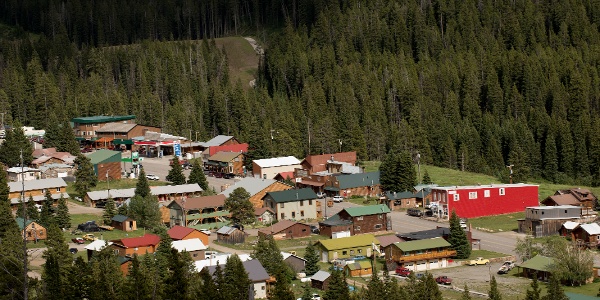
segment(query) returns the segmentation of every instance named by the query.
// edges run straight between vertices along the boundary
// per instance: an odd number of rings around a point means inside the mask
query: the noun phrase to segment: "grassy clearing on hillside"
[[[518,229],[518,225],[517,220],[525,218],[525,212],[517,212],[519,213],[506,214],[493,216],[489,216],[477,218],[473,218],[468,220],[471,225],[476,229],[480,228],[484,228],[494,232],[509,231],[514,231]]]
[[[235,84],[239,80],[240,80],[244,89],[250,89],[249,82],[256,78],[258,66],[259,56],[248,42],[242,37],[228,37],[222,38],[215,39],[217,46],[225,50],[228,59],[231,82]]]

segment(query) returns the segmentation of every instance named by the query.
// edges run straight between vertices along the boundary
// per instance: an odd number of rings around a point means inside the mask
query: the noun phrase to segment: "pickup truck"
[[[510,261],[505,261],[501,267],[499,269],[497,273],[500,274],[507,274],[513,267],[514,269],[515,263],[511,261]]]
[[[408,269],[403,267],[397,267],[395,271],[396,275],[404,277],[408,277],[411,273],[412,272]]]
[[[477,258],[468,262],[468,265],[472,266],[475,265],[488,265],[490,263],[489,259],[485,259],[482,257],[477,257]]]
[[[452,279],[446,276],[439,276],[434,280],[439,284],[450,285],[452,283]]]

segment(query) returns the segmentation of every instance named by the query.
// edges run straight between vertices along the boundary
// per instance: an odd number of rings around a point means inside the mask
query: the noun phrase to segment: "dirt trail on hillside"
[[[244,39],[248,41],[250,45],[251,45],[258,55],[262,57],[264,55],[264,51],[263,49],[253,38],[249,37],[244,37]],[[249,82],[250,87],[255,87],[256,83],[256,79],[254,79]]]

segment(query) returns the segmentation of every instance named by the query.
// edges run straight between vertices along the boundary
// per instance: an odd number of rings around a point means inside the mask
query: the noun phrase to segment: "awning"
[[[87,139],[83,137],[76,137],[76,140],[80,141],[84,141]]]
[[[114,139],[113,142],[113,144],[118,145],[122,144],[127,145],[133,145],[133,141],[129,139]]]
[[[324,188],[324,190],[329,191],[340,191],[340,189],[336,187],[330,186],[328,186]]]
[[[301,184],[313,186],[320,187],[324,185],[326,183],[322,182],[312,181],[305,180],[303,180],[299,182]]]
[[[95,141],[97,143],[109,143],[113,141],[114,139],[110,137],[103,137]]]

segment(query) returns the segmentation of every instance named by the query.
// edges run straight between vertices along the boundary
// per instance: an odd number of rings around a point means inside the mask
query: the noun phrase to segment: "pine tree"
[[[117,214],[123,215],[125,216],[129,216],[129,212],[128,205],[125,203],[121,203],[121,204],[117,210]]]
[[[4,266],[0,274],[0,297],[10,299],[22,298],[23,261],[25,257],[22,249],[23,245],[23,237],[10,208],[9,191],[7,183],[7,176],[6,172],[0,172],[0,239],[3,243],[0,243],[0,265]]]
[[[48,228],[52,222],[53,224],[54,222],[53,207],[52,205],[54,201],[51,194],[48,189],[47,191],[46,189],[45,197],[40,214],[40,224],[46,228]]]
[[[31,144],[24,134],[20,124],[16,123],[14,128],[6,132],[5,140],[0,147],[0,162],[12,167],[20,165],[21,150],[22,154],[23,164],[26,166],[30,164],[33,159],[32,155],[33,151]]]
[[[147,279],[148,275],[147,270],[140,260],[137,254],[134,254],[129,267],[129,271],[124,284],[124,291],[126,295],[126,299],[141,300],[148,300],[152,299],[151,295],[152,295],[150,283]]]
[[[139,196],[135,195],[137,196],[132,197],[130,202],[128,206],[129,217],[135,219],[140,227],[150,228],[155,228],[159,226],[161,221],[161,214],[159,209],[158,200],[155,196],[151,195],[144,197]]]
[[[433,182],[429,175],[428,171],[426,170],[428,169],[425,169],[422,181],[424,185],[425,184],[433,184]]]
[[[472,299],[470,293],[468,286],[465,284],[463,292],[461,296],[461,300],[470,300]]]
[[[328,288],[323,298],[325,300],[346,300],[350,298],[349,290],[347,285],[346,280],[344,273],[338,270],[334,270],[330,276]]]
[[[56,212],[56,216],[55,218],[60,229],[67,229],[71,227],[71,218],[66,200],[62,194],[61,195],[58,201],[58,206]]]
[[[378,273],[373,273],[370,280],[367,285],[366,298],[367,299],[387,299],[386,296],[386,292],[384,283],[381,281],[377,274]]]
[[[558,169],[558,164],[557,149],[554,135],[550,130],[546,137],[544,153],[544,177],[552,182],[556,182]]]
[[[241,261],[237,255],[234,254],[228,258],[223,271],[223,281],[222,283],[226,289],[222,289],[219,287],[221,290],[225,290],[229,296],[233,299],[248,299],[249,291],[250,291],[249,287],[252,283],[249,278],[247,273]]]
[[[532,281],[530,285],[531,289],[527,289],[525,300],[538,300],[542,299],[540,297],[541,289],[539,286],[537,278],[537,274],[534,274],[533,278],[532,276]]]
[[[236,224],[242,224],[244,225],[253,223],[255,219],[254,212],[254,208],[251,202],[249,201],[250,195],[244,188],[240,187],[234,190],[225,201],[224,208],[231,213],[231,217]]]
[[[25,215],[28,219],[29,218],[29,214],[30,206],[27,202],[23,203],[24,202],[20,199],[19,198],[19,203],[17,206],[16,215],[14,216],[23,218]],[[34,206],[33,206],[34,208],[36,207]]]
[[[181,185],[186,183],[185,175],[183,174],[183,170],[178,157],[174,156],[171,167],[166,178],[166,180],[173,184],[174,185]]]
[[[454,210],[453,210],[451,214],[450,221],[450,234],[447,241],[451,244],[452,249],[457,250],[457,258],[461,259],[465,259],[469,257],[471,253],[471,246],[464,230],[460,225],[460,219]]]
[[[305,267],[305,273],[309,276],[311,276],[320,270],[320,269],[318,265],[319,260],[319,256],[313,244],[309,242],[309,244],[306,248],[304,258],[306,260]]]
[[[85,197],[86,193],[90,191],[91,188],[97,186],[98,179],[94,171],[94,169],[90,159],[83,155],[79,155],[74,162],[77,168],[74,174],[76,178],[75,184],[75,188],[81,198]]]
[[[498,289],[497,284],[495,277],[496,276],[492,276],[490,283],[490,289],[488,293],[488,299],[493,300],[501,300],[502,298],[501,294]]]
[[[47,251],[44,251],[43,257],[46,261],[43,271],[42,278],[45,283],[44,298],[47,299],[63,299],[63,294],[68,285],[67,278],[69,270],[72,266],[72,260],[71,255],[68,249],[68,245],[64,239],[64,235],[56,223],[53,223],[48,226],[46,243],[47,247]]]
[[[201,187],[203,191],[205,191],[209,189],[208,180],[207,182],[206,176],[202,167],[200,164],[198,159],[196,159],[193,163],[192,169],[188,178],[187,183],[190,184],[196,183]]]
[[[416,182],[416,173],[410,154],[406,151],[404,151],[399,153],[393,152],[388,155],[380,167],[380,180],[383,190],[393,192],[411,191],[413,189]]]
[[[165,285],[164,294],[164,298],[181,299],[190,299],[190,279],[192,275],[191,271],[193,267],[191,264],[191,258],[188,252],[179,253],[178,250],[171,248],[168,261],[169,273],[164,281]]]
[[[144,170],[143,167],[140,171],[134,194],[134,195],[139,196],[143,198],[148,196],[152,194],[151,193],[150,187]]]
[[[433,277],[431,273],[427,273],[425,277],[418,281],[417,288],[417,294],[418,296],[414,299],[421,299],[442,300],[443,298],[441,292],[439,289],[438,285]]]
[[[286,280],[293,278],[294,274],[283,260],[283,257],[280,250],[272,236],[273,235],[260,235],[257,240],[257,243],[255,244],[253,253],[251,254],[252,258],[258,259],[268,273],[273,275],[277,274],[285,277]],[[276,280],[281,280],[278,276]]]
[[[37,206],[36,206],[32,196],[30,194],[30,196],[27,203],[26,201],[26,210],[27,218],[31,220],[39,223],[40,215],[40,211],[39,211]],[[23,217],[22,212],[19,212],[20,209],[23,209],[22,205],[18,205],[17,216],[19,217]]]
[[[93,284],[93,278],[91,274],[92,272],[88,263],[84,261],[81,256],[76,258],[73,266],[68,270],[66,282],[69,283],[65,286],[64,293],[64,299],[89,299],[89,290]]]
[[[547,294],[540,299],[545,300],[568,300],[569,298],[570,297],[566,296],[561,284],[560,279],[556,276],[550,276],[549,280],[547,284]]]
[[[73,155],[77,156],[81,154],[79,144],[76,139],[74,132],[67,120],[65,120],[60,128],[59,133],[62,141],[59,147],[57,147],[57,151],[63,152],[67,152]]]
[[[204,268],[200,271],[199,276],[201,284],[198,290],[195,295],[196,298],[200,299],[215,300],[219,300],[223,299],[222,296],[217,289],[217,287],[212,275],[209,273],[208,268]],[[218,264],[217,267],[220,272],[220,267]],[[215,274],[217,273],[215,270]]]
[[[304,300],[312,300],[312,289],[310,285],[311,284],[305,283],[302,288],[303,290],[303,291],[301,299]]]
[[[116,215],[116,211],[114,199],[111,197],[109,197],[106,202],[103,214],[103,220],[105,225],[110,225],[112,222],[112,218]]]
[[[56,148],[60,143],[62,139],[60,135],[60,130],[58,118],[57,118],[55,113],[51,112],[48,117],[46,124],[44,138],[44,148]]]
[[[90,263],[93,277],[94,278],[92,286],[90,288],[90,300],[121,299],[123,288],[124,279],[120,267],[117,255],[112,251],[110,247],[107,247],[102,250],[95,253]]]

